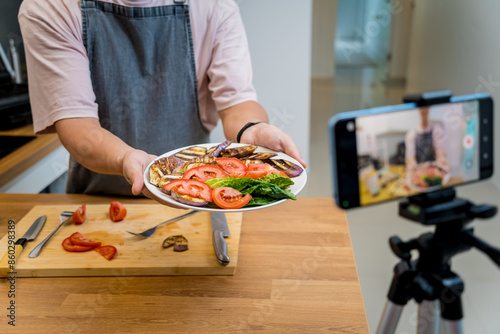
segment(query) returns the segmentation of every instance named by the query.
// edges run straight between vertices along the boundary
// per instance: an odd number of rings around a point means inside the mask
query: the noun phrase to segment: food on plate
[[[190,179],[182,179],[180,180],[176,180],[165,185],[162,189],[162,191],[172,196],[176,200],[182,203],[195,206],[203,206],[207,204],[212,201],[212,190],[210,186],[204,182],[196,180]]]
[[[95,247],[101,246],[101,242],[92,240],[88,238],[82,234],[78,232],[74,232],[70,237],[70,240],[72,245],[76,245],[94,248]]]
[[[86,204],[84,203],[73,213],[72,217],[72,221],[76,224],[78,225],[83,223],[86,219]]]
[[[206,181],[215,178],[219,178],[227,176],[227,174],[224,170],[219,167],[210,165],[204,165],[189,169],[182,177],[182,179],[192,179],[202,181]]]
[[[303,169],[299,166],[293,163],[283,159],[271,159],[267,161],[274,167],[280,171],[284,172],[285,174],[291,178],[299,176],[302,173]]]
[[[117,250],[114,246],[110,245],[106,245],[102,246],[96,247],[93,249],[97,252],[108,260],[110,260],[116,255],[117,251]]]
[[[249,145],[247,146],[243,146],[232,148],[227,148],[221,152],[221,156],[223,157],[230,158],[239,158],[247,156],[253,153],[257,148],[257,146],[253,145]]]
[[[127,213],[127,211],[123,204],[118,201],[112,201],[110,204],[109,213],[109,217],[113,222],[117,222],[121,221],[126,217]]]
[[[191,161],[204,156],[207,154],[207,148],[200,146],[194,146],[180,151],[174,154],[174,156],[181,159],[185,161]]]
[[[252,198],[251,194],[242,195],[242,193],[235,189],[230,187],[219,187],[214,189],[212,195],[214,203],[219,207],[223,209],[238,209],[244,206],[249,203]]]
[[[163,248],[168,248],[172,246],[173,246],[173,250],[177,252],[182,252],[188,250],[188,240],[182,235],[173,235],[175,236],[170,236],[164,240],[163,244]]]
[[[284,159],[272,159],[278,155],[273,152],[255,152],[257,146],[253,145],[239,146],[231,148],[231,141],[226,141],[218,145],[208,148],[201,146],[193,146],[176,152],[167,157],[160,158],[153,162],[149,170],[149,182],[178,202],[199,207],[203,206],[219,208],[225,208],[230,206],[218,197],[218,203],[213,201],[212,192],[219,187],[232,187],[240,197],[232,207],[252,206],[269,204],[282,199],[295,199],[294,195],[287,188],[295,183],[289,179],[297,177],[304,171],[302,167]],[[262,179],[273,174],[279,177]],[[208,189],[201,184],[209,184]],[[241,204],[244,197],[246,202]],[[223,194],[230,194],[227,190]]]
[[[118,250],[114,246],[108,245],[101,246],[101,242],[92,240],[79,232],[75,232],[69,237],[63,240],[62,246],[66,251],[73,252],[84,252],[92,250],[95,250],[107,259],[109,260],[113,258]]]
[[[211,147],[207,152],[210,156],[214,157],[218,157],[224,149],[225,149],[233,142],[230,140],[226,140],[226,141],[214,147]]]
[[[160,187],[165,184],[173,180],[181,177],[183,175],[174,174],[175,169],[181,166],[186,162],[176,157],[170,156],[172,157],[165,157],[157,160],[151,165],[149,173],[150,177],[150,183],[156,186]]]
[[[229,176],[239,176],[243,175],[246,171],[247,167],[244,162],[235,158],[217,158],[216,161],[217,165],[221,167]]]
[[[410,180],[413,185],[420,188],[425,189],[431,187],[443,185],[442,184],[446,172],[437,166],[428,164],[423,164],[414,170],[410,172]]]

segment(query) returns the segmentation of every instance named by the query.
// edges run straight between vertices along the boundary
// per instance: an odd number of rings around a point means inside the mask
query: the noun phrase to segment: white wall
[[[337,0],[313,0],[312,44],[312,78],[317,79],[330,79],[334,77],[335,61],[335,41],[336,33],[337,11]]]
[[[425,0],[418,0],[416,4],[413,15],[413,23],[411,36],[408,75],[408,92],[415,92],[444,89],[451,89],[455,95],[467,94],[477,92],[486,92],[491,94],[497,105],[500,101],[500,38],[498,33],[500,29],[500,21],[497,16],[500,11],[500,2],[492,0],[443,0],[439,1]],[[500,160],[500,145],[495,145],[495,163],[498,167]],[[500,187],[500,174],[497,168],[493,180],[497,187]],[[497,118],[495,122],[495,132],[498,139],[500,132],[500,123]]]
[[[259,101],[268,112],[271,124],[275,125],[291,135],[301,152],[304,159],[308,162],[309,152],[310,96],[311,62],[312,0],[238,0],[248,38],[254,72],[254,85],[257,91]],[[220,123],[212,134],[212,142],[222,141],[224,137]]]

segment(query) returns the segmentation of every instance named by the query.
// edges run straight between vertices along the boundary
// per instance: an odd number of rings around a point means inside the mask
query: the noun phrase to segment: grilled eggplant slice
[[[221,153],[224,150],[233,142],[230,140],[226,140],[226,141],[216,146],[209,149],[207,153],[211,156],[214,157],[218,157]]]
[[[268,152],[257,152],[243,158],[246,160],[266,160],[276,156],[278,155],[276,153]]]
[[[293,163],[283,159],[269,159],[264,162],[271,164],[270,165],[272,166],[279,170],[284,172],[287,176],[291,178],[299,176],[303,171],[302,167],[299,166]]]
[[[182,150],[174,154],[174,156],[185,161],[192,161],[198,158],[200,158],[206,155],[207,153],[207,149],[206,147],[198,146],[194,146],[187,149]]]
[[[175,175],[175,169],[184,164],[184,161],[178,158],[174,157],[167,157],[156,160],[151,166],[150,169],[150,183],[156,186],[161,187],[162,179],[167,176]]]
[[[257,146],[253,145],[248,145],[250,146],[245,146],[233,148],[225,149],[221,152],[221,156],[227,158],[242,158],[250,155],[256,150]]]
[[[182,174],[192,168],[204,165],[216,165],[215,160],[217,158],[206,155],[204,156],[196,159],[192,161],[186,162],[178,167],[173,171],[177,174]]]
[[[208,202],[203,200],[204,199],[194,197],[187,195],[183,195],[179,193],[174,190],[172,190],[170,194],[174,200],[175,200],[181,203],[194,206],[204,206],[208,204]]]

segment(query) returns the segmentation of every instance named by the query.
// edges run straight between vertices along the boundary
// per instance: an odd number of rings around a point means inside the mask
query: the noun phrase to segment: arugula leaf
[[[271,174],[255,180],[251,178],[237,178],[229,177],[209,180],[205,182],[213,189],[220,187],[230,187],[239,191],[244,195],[248,194],[252,194],[252,199],[246,206],[264,205],[269,204],[277,200],[284,199],[289,199],[296,200],[295,196],[291,191],[286,189],[286,188],[295,183],[288,178],[277,174]]]

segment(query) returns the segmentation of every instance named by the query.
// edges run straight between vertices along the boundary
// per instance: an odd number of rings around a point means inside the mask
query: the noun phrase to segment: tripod
[[[419,313],[417,325],[417,333],[439,333],[440,327],[443,333],[450,334],[463,333],[461,295],[464,290],[464,284],[461,278],[451,270],[451,259],[454,255],[468,250],[475,247],[489,256],[500,267],[500,249],[495,248],[473,235],[473,228],[464,227],[476,218],[483,219],[493,217],[497,211],[496,206],[486,205],[475,205],[468,200],[457,198],[453,187],[429,193],[417,195],[409,198],[399,204],[399,212],[400,216],[425,225],[435,225],[435,233],[425,233],[418,237],[405,242],[395,235],[388,240],[392,250],[401,260],[394,268],[394,274],[388,294],[388,300],[383,311],[377,330],[378,334],[394,334],[403,309],[407,302],[412,298],[418,303]],[[419,256],[415,261],[411,259],[411,250],[418,250]]]

